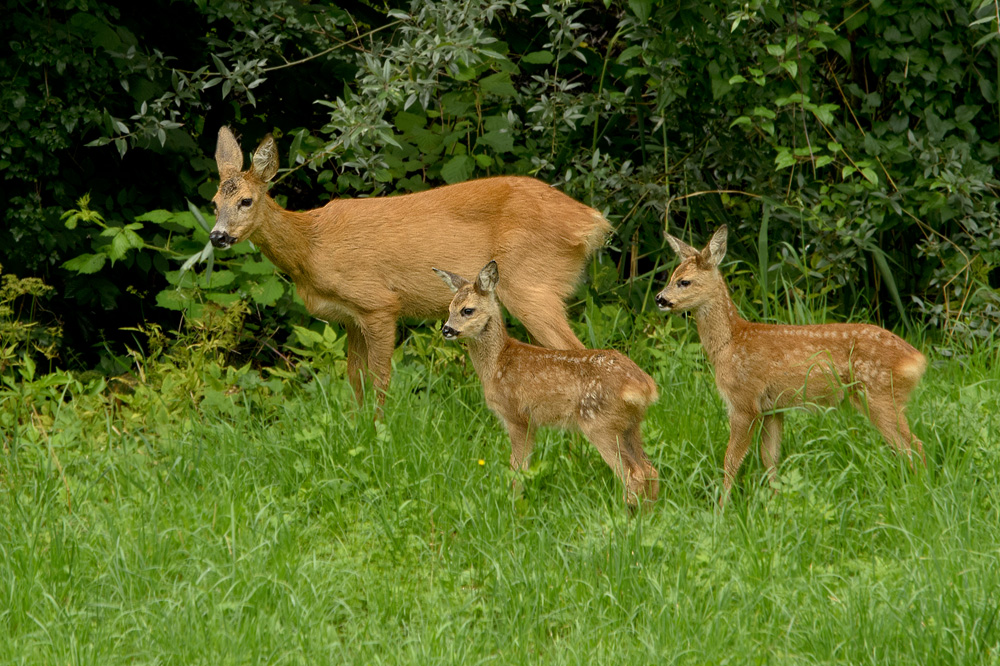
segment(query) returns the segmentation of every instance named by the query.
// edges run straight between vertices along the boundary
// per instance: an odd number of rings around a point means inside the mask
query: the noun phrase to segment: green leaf
[[[636,45],[625,48],[615,61],[619,64],[624,64],[639,55],[643,54],[643,47]],[[550,53],[548,52],[540,52],[543,53]]]
[[[653,0],[629,0],[628,3],[629,7],[638,19],[640,23],[646,23],[649,19],[651,15],[653,6]]]
[[[504,153],[512,151],[514,146],[513,136],[509,130],[499,130],[485,133],[477,139],[477,145],[485,145],[490,147],[500,153]]]
[[[78,256],[63,263],[62,268],[84,274],[92,274],[98,272],[103,266],[108,257],[103,253],[98,253],[94,254],[85,254]]]
[[[500,96],[516,96],[517,93],[511,82],[511,76],[509,72],[500,72],[495,74],[485,77],[479,82],[482,89],[486,92]]]
[[[815,167],[820,168],[829,164],[833,162],[833,157],[828,155],[819,155],[815,161]]]
[[[156,210],[152,210],[135,218],[137,222],[151,222],[154,224],[162,224],[174,216],[175,215],[168,210],[164,210],[161,208]]]
[[[458,155],[451,158],[441,169],[441,176],[449,184],[466,181],[472,176],[475,165],[474,159],[467,155]]]
[[[248,260],[243,263],[238,269],[243,273],[249,275],[262,275],[273,274],[275,271],[275,267],[270,261],[264,258],[260,261]]]
[[[285,292],[284,283],[280,280],[278,276],[274,275],[261,283],[251,285],[248,291],[251,297],[255,303],[264,306],[272,306]]]
[[[767,51],[770,55],[777,57],[783,56],[785,52],[783,47],[779,45],[773,44],[769,44],[765,46]]]
[[[156,301],[157,305],[167,309],[181,311],[186,309],[192,302],[191,295],[182,290],[170,288],[159,292],[156,296]]]
[[[551,51],[535,51],[524,55],[521,61],[531,64],[549,64],[555,59]]]
[[[405,134],[409,134],[424,127],[427,121],[427,116],[420,114],[416,114],[403,111],[398,114],[395,119],[395,125],[399,130]]]
[[[796,61],[789,60],[781,63],[781,67],[786,70],[793,79],[796,78],[798,71],[798,65]]]

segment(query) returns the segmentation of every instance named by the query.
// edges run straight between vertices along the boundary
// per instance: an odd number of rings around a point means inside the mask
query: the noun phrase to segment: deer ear
[[[443,270],[435,268],[431,268],[445,283],[453,293],[458,291],[462,287],[468,284],[467,280],[456,274]]]
[[[676,254],[682,259],[686,259],[699,254],[696,249],[677,238],[669,234],[665,234],[666,239]]]
[[[480,272],[476,282],[476,290],[485,295],[491,293],[495,290],[499,279],[498,268],[496,261],[490,261]]]
[[[252,166],[250,173],[263,182],[269,182],[275,175],[279,167],[279,162],[278,153],[275,142],[272,136],[268,135],[262,141],[255,152],[252,158]]]
[[[220,178],[220,180],[225,180],[242,170],[243,162],[243,157],[240,146],[235,137],[228,127],[223,126],[219,130],[215,155]]]
[[[723,225],[715,233],[702,253],[702,257],[711,267],[718,267],[725,255],[727,250],[727,226]]]

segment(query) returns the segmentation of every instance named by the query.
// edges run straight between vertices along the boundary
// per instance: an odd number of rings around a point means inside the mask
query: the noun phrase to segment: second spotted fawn
[[[898,336],[882,328],[869,324],[775,325],[747,322],[736,310],[719,267],[727,248],[727,227],[719,228],[701,252],[670,235],[666,238],[681,260],[664,289],[655,297],[660,310],[675,312],[693,311],[702,345],[715,371],[717,387],[729,410],[730,434],[724,465],[725,500],[757,429],[761,429],[761,457],[773,481],[776,477],[782,432],[782,413],[776,410],[802,403],[836,404],[847,398],[854,407],[866,414],[885,439],[898,452],[909,457],[913,446],[925,464],[922,442],[911,434],[904,412],[907,399],[927,368],[924,355]]]
[[[604,460],[625,483],[625,501],[634,506],[640,498],[651,501],[658,496],[658,474],[642,447],[640,424],[649,405],[657,399],[657,389],[653,380],[626,356],[614,350],[554,350],[526,344],[508,337],[495,291],[500,278],[496,261],[490,261],[473,282],[450,272],[434,269],[455,294],[450,305],[450,316],[441,331],[446,339],[467,338],[471,360],[482,383],[487,404],[501,419],[508,430],[512,447],[510,462],[512,469],[526,469],[537,426],[548,425],[579,430],[595,445]]]

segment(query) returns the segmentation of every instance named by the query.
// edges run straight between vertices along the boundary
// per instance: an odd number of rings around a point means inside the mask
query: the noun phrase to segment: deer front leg
[[[725,502],[730,492],[738,471],[748,451],[754,429],[760,421],[760,414],[751,412],[739,412],[734,409],[730,415],[730,436],[724,463],[724,493],[720,501],[720,505]]]
[[[353,321],[345,324],[347,335],[347,370],[349,383],[354,391],[358,405],[363,404],[365,382],[368,372],[368,348],[363,331],[359,325]]]

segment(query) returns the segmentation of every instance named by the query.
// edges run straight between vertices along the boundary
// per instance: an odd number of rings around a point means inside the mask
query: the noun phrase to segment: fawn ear
[[[677,238],[669,234],[665,234],[666,239],[676,254],[682,259],[686,259],[699,254],[696,249]]]
[[[702,257],[711,267],[718,267],[725,255],[727,250],[727,226],[723,225],[714,234],[706,247],[702,252]]]
[[[476,282],[476,288],[480,293],[484,295],[492,293],[495,289],[499,279],[498,268],[496,261],[490,261],[480,272]]]
[[[468,284],[467,280],[456,274],[443,270],[435,268],[431,268],[445,283],[453,293],[458,291],[462,287]]]
[[[279,159],[275,141],[269,133],[262,141],[255,152],[252,158],[252,166],[249,173],[264,182],[269,182],[275,175],[279,167]]]
[[[215,154],[220,180],[225,180],[241,171],[243,164],[243,157],[240,146],[235,137],[228,127],[222,126],[219,131],[217,141],[217,146]]]

